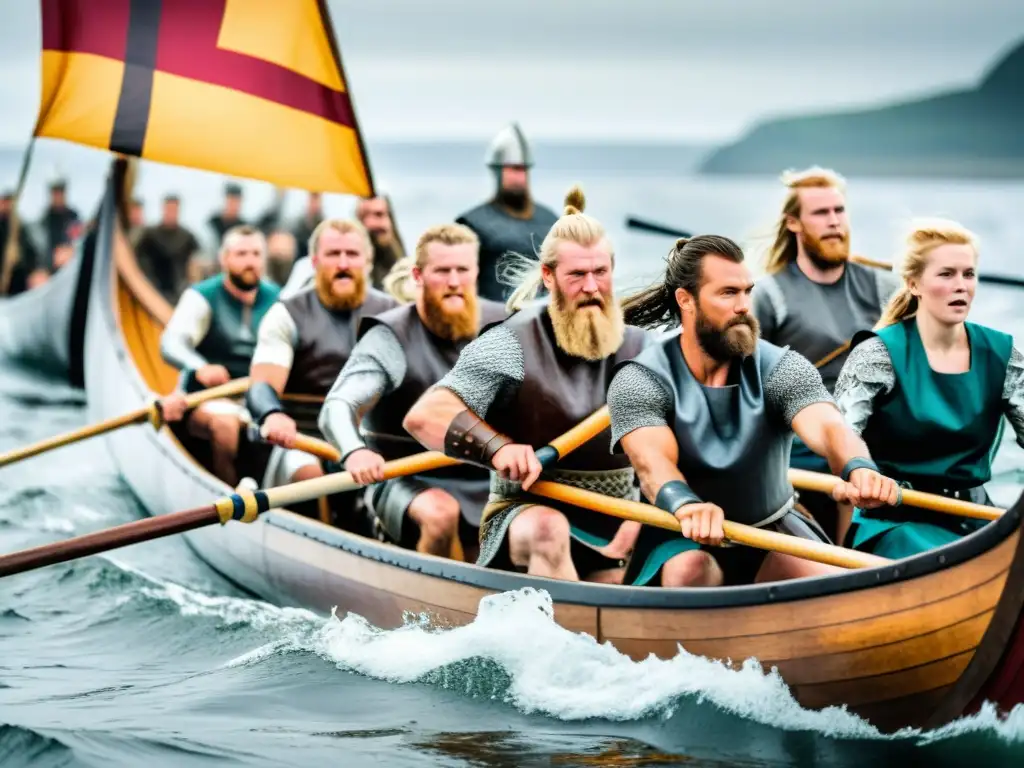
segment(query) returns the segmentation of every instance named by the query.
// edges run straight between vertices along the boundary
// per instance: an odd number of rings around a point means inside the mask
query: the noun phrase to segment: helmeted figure
[[[536,252],[557,217],[551,209],[533,201],[529,188],[528,170],[534,163],[530,147],[518,124],[512,123],[496,134],[487,151],[486,163],[494,172],[496,179],[496,192],[493,198],[458,217],[455,222],[471,227],[480,239],[480,274],[478,284],[478,292],[481,298],[499,301],[506,299],[511,290],[501,281],[500,258],[509,251],[536,259]]]

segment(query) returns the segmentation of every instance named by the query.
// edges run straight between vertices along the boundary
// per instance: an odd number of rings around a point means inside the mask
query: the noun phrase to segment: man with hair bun
[[[267,313],[260,327],[250,372],[252,383],[246,398],[248,408],[267,441],[275,445],[261,487],[270,487],[321,476],[325,471],[318,458],[294,448],[297,432],[318,435],[317,420],[321,405],[316,399],[326,396],[355,345],[357,329],[362,318],[372,316],[399,305],[394,298],[367,285],[372,259],[372,248],[367,230],[357,221],[327,218],[315,228],[308,244],[314,269],[314,283],[275,304]],[[305,395],[310,401],[281,404],[281,393]]]
[[[242,225],[227,230],[220,245],[219,260],[222,272],[184,290],[161,336],[160,349],[163,359],[182,372],[182,387],[186,393],[216,386],[247,376],[261,321],[278,298],[279,287],[263,279],[267,246],[264,235],[252,226]],[[237,481],[235,465],[243,413],[242,406],[224,399],[203,403],[188,415],[186,426],[192,436],[211,441],[211,462],[214,473],[228,484],[235,485]],[[160,400],[164,420],[173,423],[181,420],[185,412],[184,393],[177,392]]]
[[[626,584],[676,587],[734,585],[835,572],[834,567],[745,546],[717,547],[723,543],[723,519],[828,542],[827,535],[794,510],[794,491],[788,479],[791,440],[795,432],[843,478],[833,497],[869,506],[898,502],[898,486],[876,469],[864,444],[845,422],[817,371],[804,356],[760,339],[757,319],[750,314],[752,279],[739,246],[727,237],[707,235],[678,241],[670,253],[663,281],[623,302],[626,321],[642,327],[656,327],[668,322],[683,326],[659,339],[636,357],[617,366],[608,394],[614,452],[631,460],[645,496],[680,521],[680,535],[656,527],[642,528],[627,571]]]
[[[474,465],[462,464],[421,475],[398,477],[383,482],[383,463],[421,452],[423,447],[401,427],[406,412],[423,393],[451,370],[461,350],[476,337],[482,327],[505,319],[505,305],[476,297],[479,241],[471,229],[457,224],[442,224],[426,229],[417,242],[411,273],[416,288],[414,301],[373,317],[364,318],[359,329],[360,338],[325,401],[318,421],[323,434],[341,452],[341,462],[359,484],[369,485],[365,499],[378,538],[426,553],[445,556],[458,550],[460,528],[472,533],[473,547],[489,487],[489,473]]]
[[[781,176],[786,194],[764,266],[765,274],[754,284],[753,313],[760,325],[762,338],[778,346],[788,346],[817,364],[826,389],[832,393],[852,335],[875,325],[888,299],[898,287],[898,278],[891,272],[858,264],[850,259],[850,223],[846,203],[846,181],[835,171],[815,166],[799,171],[788,171]],[[840,536],[849,520],[839,520],[836,505],[825,493],[801,492],[799,501],[812,513],[832,539]],[[794,440],[790,466],[818,472],[828,472],[827,463],[798,438]]]
[[[978,245],[974,233],[953,220],[916,220],[910,228],[901,267],[902,286],[890,301],[875,329],[858,333],[836,385],[835,399],[853,429],[863,437],[883,471],[916,490],[991,506],[984,484],[991,480],[991,462],[1005,416],[1015,431],[1018,444],[1024,446],[1024,359],[1008,333],[967,321],[977,286]],[[887,507],[855,510],[848,543],[858,549],[895,559],[911,556],[954,541],[981,528],[987,521],[924,510]]]
[[[601,223],[584,214],[583,190],[574,186],[566,196],[564,213],[549,230],[540,247],[540,262],[525,258],[529,271],[507,304],[514,314],[466,346],[452,370],[410,409],[402,426],[426,447],[490,469],[491,499],[481,517],[479,564],[564,580],[622,580],[622,560],[639,526],[546,499],[543,504],[523,493],[540,477],[623,498],[637,498],[633,471],[627,457],[610,455],[607,429],[559,461],[555,468],[543,472],[535,452],[604,406],[613,366],[640,353],[648,336],[640,329],[626,327],[613,288],[614,251]],[[550,294],[544,301],[533,301],[542,283]]]

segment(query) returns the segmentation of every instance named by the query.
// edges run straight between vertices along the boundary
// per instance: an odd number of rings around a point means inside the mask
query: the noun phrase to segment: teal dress
[[[224,288],[224,275],[215,275],[192,286],[211,306],[211,318],[209,330],[195,350],[210,363],[224,365],[233,380],[249,375],[251,359],[255,349],[259,325],[268,310],[278,299],[280,288],[275,284],[265,280],[261,280],[254,303],[250,306],[240,301]],[[188,370],[185,374],[185,391],[192,392],[204,388],[195,380],[194,371]]]
[[[911,489],[989,504],[983,485],[991,479],[991,462],[1000,438],[1006,406],[1004,388],[1013,346],[1012,336],[972,322],[965,323],[970,347],[970,369],[958,374],[938,373],[931,368],[913,317],[875,332],[864,332],[855,337],[854,346],[875,335],[883,343],[891,364],[892,389],[874,397],[862,436],[881,472]],[[848,543],[856,549],[895,559],[908,557],[954,541],[982,527],[986,522],[900,505],[869,510],[855,509]],[[849,377],[837,385],[836,398],[842,408]],[[846,365],[858,364],[853,355]]]

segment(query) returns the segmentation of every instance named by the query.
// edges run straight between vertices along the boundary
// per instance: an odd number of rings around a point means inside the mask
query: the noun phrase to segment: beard
[[[521,213],[526,211],[529,207],[530,203],[530,197],[527,189],[515,189],[499,188],[496,197],[498,203],[513,211]]]
[[[235,273],[228,273],[227,277],[233,286],[240,291],[250,291],[258,287],[260,282],[260,277],[256,270],[248,268]]]
[[[423,290],[423,322],[432,333],[443,339],[455,341],[476,336],[479,324],[477,294],[472,288],[463,292],[463,308],[452,311],[444,306],[443,300],[448,294],[447,288],[434,292]]]
[[[850,245],[848,233],[843,233],[839,236],[827,236],[820,239],[804,232],[800,237],[806,253],[813,263],[820,269],[827,270],[844,263],[849,259]]]
[[[615,353],[624,341],[625,323],[621,305],[615,295],[581,297],[572,304],[556,285],[547,309],[551,319],[557,344],[567,354],[590,361],[599,361]],[[595,311],[587,306],[598,306],[600,311]]]
[[[322,304],[329,309],[336,311],[352,310],[362,305],[366,291],[366,276],[363,270],[335,269],[328,270],[322,269],[317,271],[315,287],[319,298]],[[352,286],[346,289],[335,285],[333,280],[346,276],[352,279]]]
[[[748,357],[753,354],[760,332],[759,323],[753,315],[739,315],[722,328],[714,326],[698,307],[695,322],[695,329],[699,345],[707,355],[718,362],[728,362],[736,358]]]

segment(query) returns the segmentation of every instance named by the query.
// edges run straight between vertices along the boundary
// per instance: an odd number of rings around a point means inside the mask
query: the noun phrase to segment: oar
[[[948,498],[940,495],[907,489],[902,489],[902,504],[938,512],[953,514],[965,517],[990,520],[997,520],[1005,510],[962,500]],[[835,486],[843,480],[833,475],[793,468],[789,468],[789,480],[796,488],[830,494]]]
[[[340,472],[269,489],[253,491],[240,491],[204,506],[135,521],[100,531],[0,556],[0,577],[19,573],[194,529],[215,523],[225,524],[232,519],[250,523],[267,510],[291,505],[360,488],[349,472]],[[537,452],[538,458],[546,468],[602,431],[609,423],[609,409],[605,406]],[[461,463],[439,452],[429,451],[384,463],[384,479],[426,472]]]
[[[52,437],[35,444],[0,454],[0,467],[31,457],[127,426],[148,422],[158,426],[161,421],[159,409],[155,402],[151,404],[114,418],[60,435]],[[241,378],[184,397],[190,410],[209,400],[240,395],[246,391],[249,385],[249,378]]]
[[[874,555],[725,520],[722,526],[727,539],[735,543],[789,555],[808,560],[852,569],[884,566],[894,561]],[[679,532],[681,523],[673,515],[649,504],[611,497],[559,483],[547,481],[539,481],[529,488],[529,493],[571,504],[616,517]]]
[[[632,216],[628,216],[626,220],[626,227],[653,233],[679,238],[692,238],[692,233],[651,222]]]

